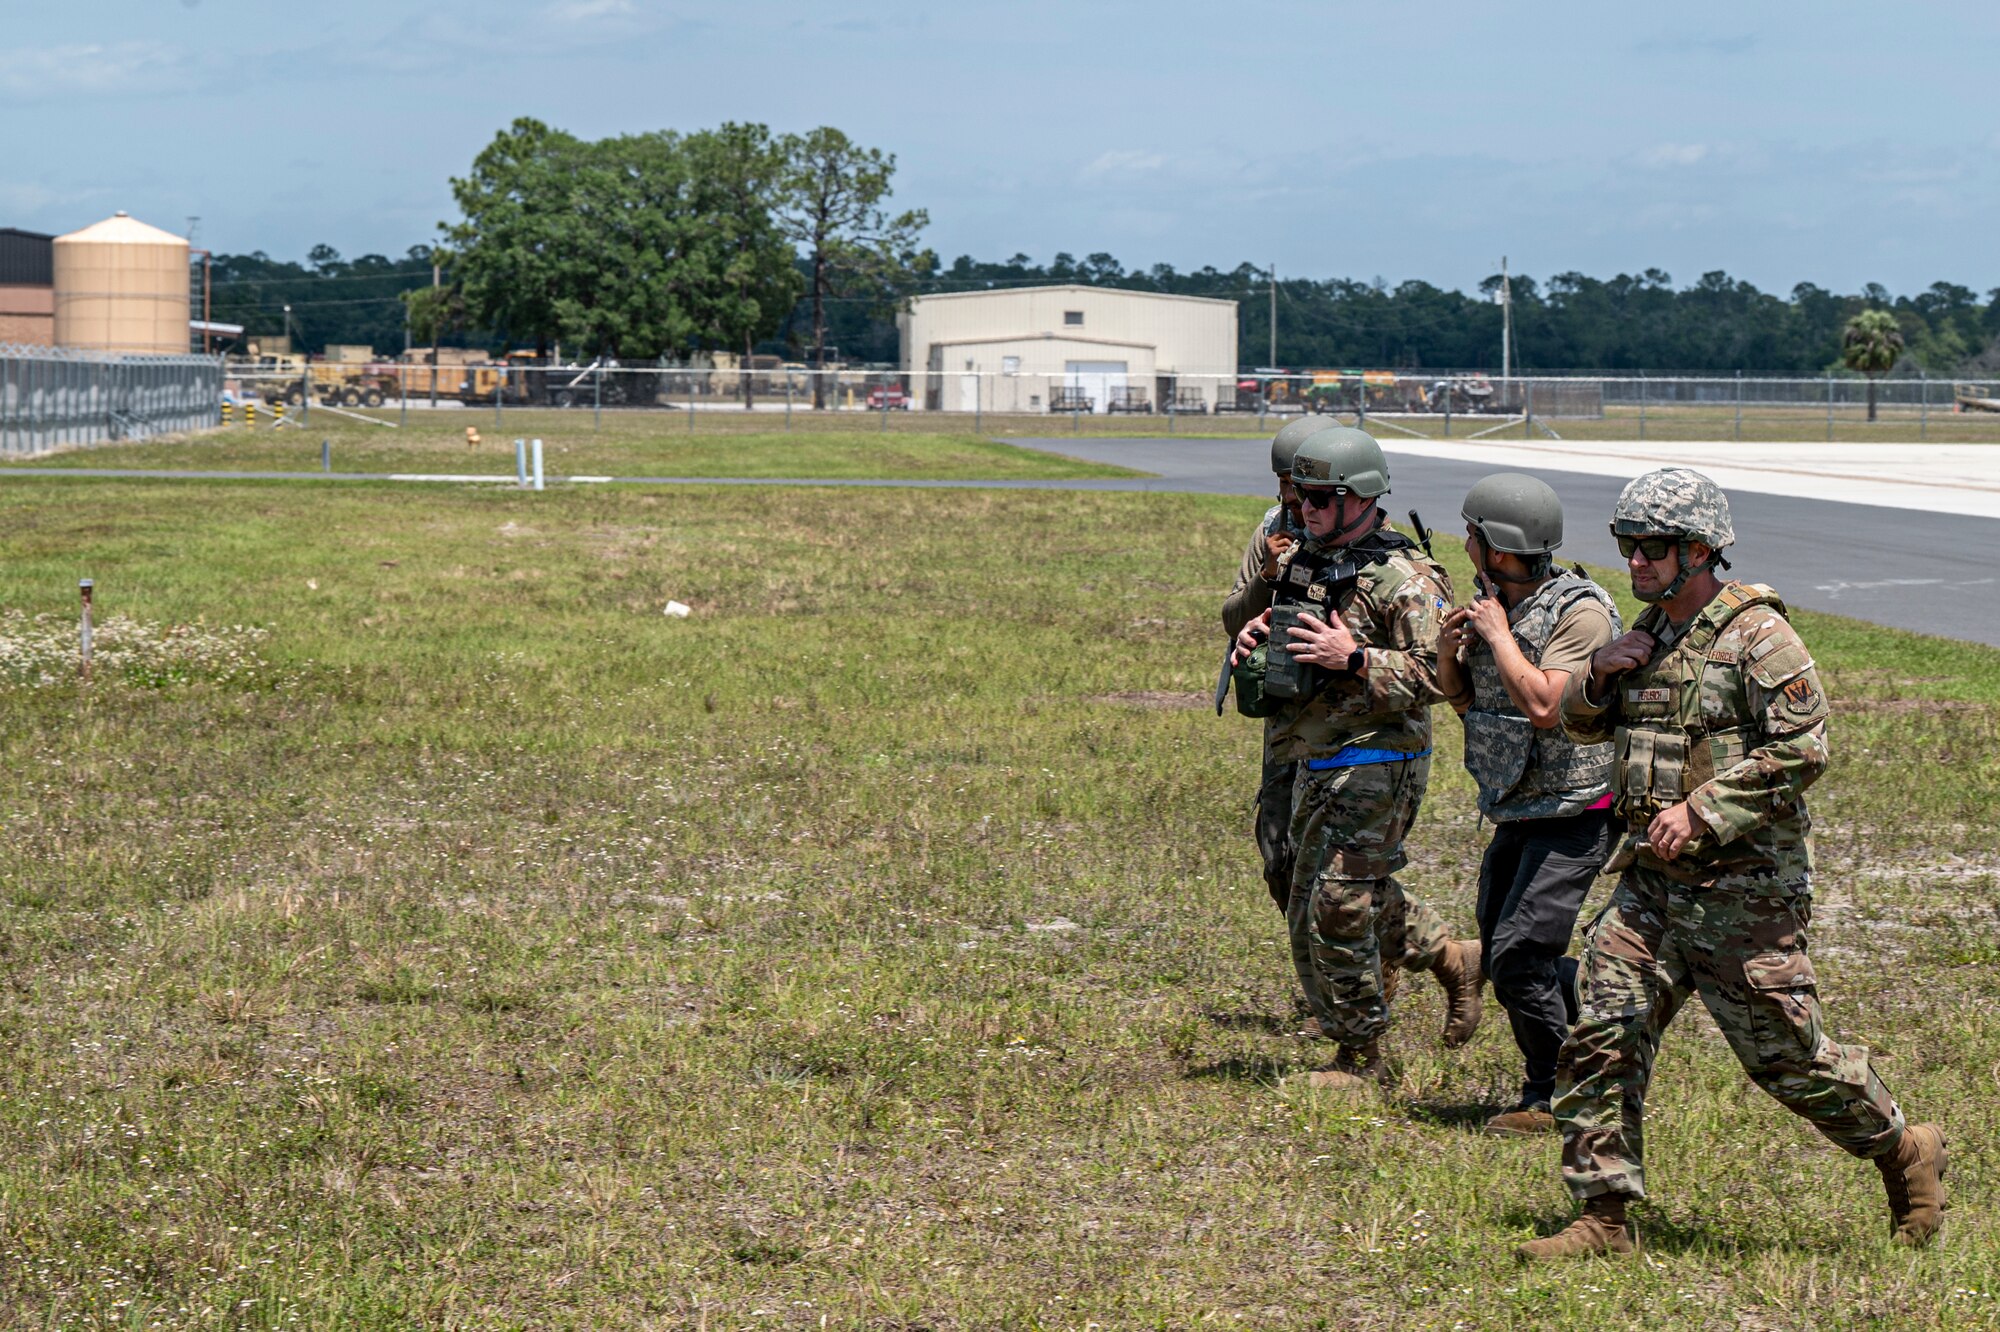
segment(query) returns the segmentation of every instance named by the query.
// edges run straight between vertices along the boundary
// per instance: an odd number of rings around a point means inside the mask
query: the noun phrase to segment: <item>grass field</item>
[[[2000,1327],[1994,1133],[2000,1121],[1999,653],[1801,614],[1836,704],[1835,766],[1815,795],[1822,867],[1815,951],[1834,1029],[1871,1045],[1904,1106],[1952,1133],[1954,1210],[1944,1247],[1914,1255],[1890,1249],[1876,1172],[1829,1149],[1743,1080],[1705,1016],[1684,1013],[1664,1049],[1650,1109],[1643,1261],[1520,1271],[1510,1247],[1567,1219],[1553,1141],[1492,1141],[1475,1131],[1519,1077],[1503,1021],[1458,1053],[1436,1047],[1437,987],[1413,984],[1390,1042],[1401,1073],[1382,1104],[1341,1104],[1282,1080],[1324,1056],[1295,1038],[1289,962],[1248,838],[1256,726],[1210,713],[1219,600],[1261,501],[1182,496],[883,490],[771,497],[745,489],[519,491],[94,482],[89,489],[0,488],[0,604],[27,617],[0,620],[0,939],[9,1058],[0,1069],[0,1328],[1186,1328]],[[1407,880],[1464,927],[1480,838],[1451,720],[1439,720],[1440,759]],[[96,681],[77,685],[67,651],[78,576],[96,578],[100,613],[184,630],[107,627]]]
[[[303,428],[243,425],[159,441],[97,445],[20,461],[32,466],[250,471],[319,471],[323,442],[330,444],[331,471],[350,473],[428,473],[516,475],[515,438],[538,434],[544,441],[544,471],[552,475],[981,479],[1059,479],[1140,475],[1126,469],[1029,451],[968,433],[902,431],[881,436],[845,428],[849,418],[823,418],[787,435],[765,416],[759,433],[679,432],[656,415],[610,414],[595,433],[588,412],[511,413],[497,430],[489,413],[413,413],[410,426],[393,429],[322,411]],[[480,444],[469,447],[464,433],[469,424],[481,432]]]

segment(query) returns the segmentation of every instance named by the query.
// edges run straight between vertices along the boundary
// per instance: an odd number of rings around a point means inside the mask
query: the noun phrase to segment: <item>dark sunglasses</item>
[[[1295,485],[1295,491],[1302,507],[1321,509],[1333,507],[1345,492],[1338,489],[1306,489]]]
[[[1677,538],[1660,536],[1641,537],[1617,535],[1616,542],[1621,555],[1629,560],[1635,551],[1641,551],[1649,562],[1656,562],[1664,559],[1670,551],[1676,550],[1679,543]]]

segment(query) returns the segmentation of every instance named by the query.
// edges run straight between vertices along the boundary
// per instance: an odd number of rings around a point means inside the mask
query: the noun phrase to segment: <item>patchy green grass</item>
[[[98,579],[100,613],[130,616],[133,661],[181,625],[235,647],[188,653],[183,669],[17,679],[0,691],[0,1024],[0,1328],[932,1328],[1962,1327],[2000,1324],[1994,1178],[2000,987],[1995,955],[2000,653],[1802,615],[1838,705],[1835,767],[1814,797],[1823,834],[1816,948],[1834,1030],[1872,1045],[1904,1106],[1953,1133],[1951,1242],[1918,1256],[1891,1250],[1875,1171],[1834,1152],[1746,1083],[1705,1016],[1685,1012],[1663,1051],[1651,1106],[1644,1260],[1522,1272],[1507,1251],[1567,1218],[1553,1141],[1494,1141],[1475,1130],[1519,1076],[1502,1022],[1455,1054],[1436,1047],[1437,987],[1411,985],[1391,1041],[1401,1074],[1385,1102],[1354,1107],[1281,1081],[1321,1055],[1296,1039],[1288,959],[1249,841],[1256,726],[1210,713],[1219,599],[1261,501],[1157,495],[864,491],[775,506],[742,489],[412,490],[97,482],[89,490],[0,489],[0,607],[67,619],[78,575]],[[1412,886],[1465,927],[1480,836],[1446,716],[1432,793],[1413,841]]]
[[[1020,448],[959,430],[885,433],[852,429],[852,417],[830,418],[787,433],[762,413],[755,432],[679,429],[684,417],[631,412],[607,414],[601,430],[594,430],[589,413],[547,411],[508,413],[497,427],[491,412],[412,412],[409,425],[395,429],[321,411],[300,428],[242,425],[158,441],[100,445],[14,462],[20,466],[217,471],[319,471],[324,441],[331,444],[331,471],[350,473],[432,473],[515,476],[515,438],[542,437],[546,474],[684,477],[861,478],[984,480],[1131,477],[1144,473]],[[481,435],[476,447],[466,442],[468,425]]]

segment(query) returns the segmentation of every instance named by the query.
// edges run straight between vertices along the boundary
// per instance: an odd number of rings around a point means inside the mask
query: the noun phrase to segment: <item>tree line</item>
[[[320,244],[299,264],[258,253],[214,259],[214,317],[265,335],[290,329],[312,351],[331,343],[364,343],[383,350],[445,342],[641,362],[716,350],[817,362],[893,363],[898,353],[894,312],[914,294],[1065,282],[1238,301],[1241,365],[1270,361],[1272,285],[1267,271],[1247,263],[1181,272],[1166,263],[1128,270],[1110,254],[943,262],[918,242],[927,214],[891,206],[895,156],[857,144],[833,127],[782,135],[754,123],[586,140],[525,117],[500,132],[451,186],[460,214],[432,245],[351,260]],[[1914,295],[1893,295],[1875,283],[1849,294],[1802,282],[1781,296],[1715,270],[1682,287],[1659,269],[1601,279],[1574,272],[1509,279],[1519,371],[1574,370],[1815,374],[1843,365],[1843,330],[1863,310],[1893,316],[1908,372],[2000,371],[2000,294],[1941,281]],[[1282,277],[1275,284],[1277,360],[1281,367],[1498,368],[1502,325],[1498,273],[1467,293],[1426,282]]]

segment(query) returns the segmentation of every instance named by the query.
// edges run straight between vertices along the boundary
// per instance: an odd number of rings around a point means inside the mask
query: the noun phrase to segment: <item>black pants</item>
[[[1610,849],[1611,811],[1600,810],[1564,817],[1498,823],[1480,868],[1477,910],[1485,969],[1526,1062],[1522,1103],[1547,1102],[1553,1094],[1558,1054],[1575,1015],[1575,962],[1565,956],[1580,909]]]

